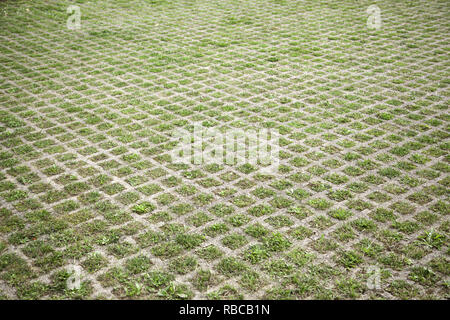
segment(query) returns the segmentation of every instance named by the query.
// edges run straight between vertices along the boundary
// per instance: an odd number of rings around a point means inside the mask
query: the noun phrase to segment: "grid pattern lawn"
[[[74,1],[0,1],[0,297],[26,299],[128,298],[137,299],[264,299],[449,299],[449,147],[449,38],[450,4],[448,0],[370,1],[208,0]],[[273,175],[261,174],[259,166],[214,164],[186,165],[172,163],[169,154],[177,142],[172,133],[177,128],[191,129],[194,123],[223,130],[273,128],[280,132],[280,170]],[[81,31],[66,28],[68,5],[77,4],[81,10]],[[374,3],[381,9],[382,27],[378,30],[367,28],[367,8]],[[82,286],[71,290],[67,284],[73,265],[82,267]],[[381,282],[377,290],[366,285],[378,274]]]

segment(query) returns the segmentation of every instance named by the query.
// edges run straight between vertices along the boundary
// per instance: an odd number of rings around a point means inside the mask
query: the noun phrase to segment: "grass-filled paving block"
[[[315,1],[285,0],[108,1],[0,0],[0,224],[0,299],[449,299],[450,180],[448,30],[449,1]],[[75,275],[81,278],[76,288],[70,287]],[[374,288],[368,284],[373,280],[380,285]]]

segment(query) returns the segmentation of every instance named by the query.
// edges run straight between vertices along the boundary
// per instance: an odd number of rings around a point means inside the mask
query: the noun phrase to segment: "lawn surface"
[[[450,297],[449,230],[449,36],[450,1],[311,1],[268,0],[54,1],[0,1],[0,297],[26,299],[88,299],[92,298],[141,299],[422,299]],[[270,128],[280,131],[280,168],[273,174],[262,174],[259,165],[175,164],[168,155],[177,142],[172,134],[176,128],[192,129],[194,123],[221,130]],[[67,29],[68,5],[77,4],[81,12],[81,30]],[[382,24],[378,30],[367,27],[368,6],[379,6]],[[73,287],[70,281],[78,272],[81,285]]]

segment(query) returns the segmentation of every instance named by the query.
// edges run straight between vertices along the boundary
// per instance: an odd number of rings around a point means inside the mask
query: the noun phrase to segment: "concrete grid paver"
[[[449,253],[448,248],[448,25],[449,12],[448,1],[202,1],[153,1],[7,1],[0,3],[0,147],[0,293],[3,298],[60,299],[86,298],[181,299],[267,298],[272,299],[353,299],[358,298],[405,299],[448,298]],[[264,176],[257,167],[172,164],[168,156],[176,141],[173,135],[175,128],[192,129],[194,122],[222,130],[275,128],[282,134],[280,171]],[[77,4],[82,12],[80,31],[66,29],[68,5]],[[375,3],[380,8],[382,23],[380,30],[368,30],[366,9]],[[76,290],[66,287],[71,265],[82,266],[82,286]],[[380,288],[371,289],[366,285],[372,270],[380,270]],[[136,204],[151,202],[148,212],[139,212]]]

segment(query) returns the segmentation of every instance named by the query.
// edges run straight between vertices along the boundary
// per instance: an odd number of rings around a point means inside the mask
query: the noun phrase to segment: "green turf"
[[[450,6],[448,0],[372,1],[259,0],[23,1],[0,1],[0,299],[441,299],[450,298],[449,217],[449,30]],[[169,155],[178,141],[174,136],[175,129],[193,130],[194,123],[224,131],[232,129],[276,129],[280,134],[279,170],[267,175],[260,164],[174,163]],[[80,6],[81,29],[67,29],[68,5]],[[381,28],[369,29],[367,7],[376,4],[380,10]],[[80,285],[71,285],[78,271]]]

